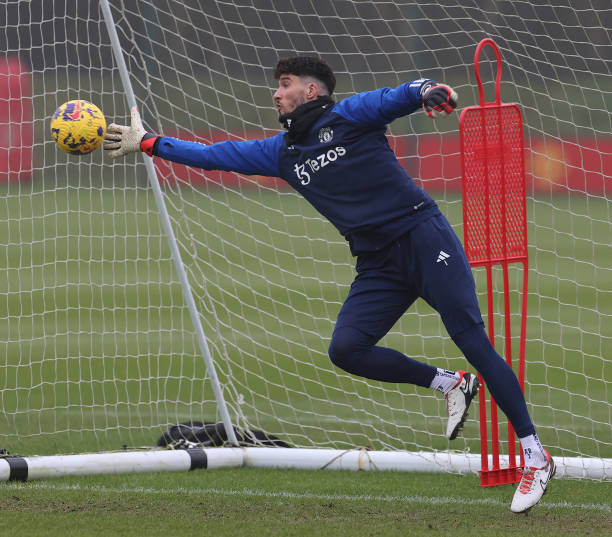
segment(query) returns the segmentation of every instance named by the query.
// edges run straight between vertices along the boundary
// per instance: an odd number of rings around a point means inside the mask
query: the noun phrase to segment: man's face
[[[314,84],[311,81],[310,83],[299,77],[291,74],[282,74],[279,79],[279,86],[273,96],[279,115],[285,115],[290,113],[296,109],[300,105],[305,103],[312,98]]]

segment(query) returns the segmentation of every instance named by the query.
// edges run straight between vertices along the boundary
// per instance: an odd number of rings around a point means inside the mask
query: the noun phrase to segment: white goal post
[[[439,393],[410,386],[372,382],[346,374],[333,366],[326,354],[335,319],[354,276],[354,258],[334,228],[281,180],[191,169],[138,155],[112,161],[99,151],[81,158],[59,152],[49,134],[49,120],[59,104],[79,97],[100,106],[109,122],[128,123],[130,106],[137,103],[148,131],[205,142],[268,137],[281,129],[272,101],[274,65],[281,56],[320,55],[332,66],[338,79],[337,98],[426,76],[447,83],[458,91],[460,108],[479,103],[472,62],[477,43],[488,36],[495,40],[503,57],[502,101],[520,105],[524,121],[530,261],[525,396],[542,442],[557,459],[561,476],[601,479],[612,478],[612,152],[612,52],[607,2],[589,0],[578,9],[572,1],[512,2],[445,1],[442,5],[412,1],[150,0],[84,0],[63,3],[10,0],[0,10],[0,168],[0,250],[5,276],[0,282],[0,446],[13,456],[0,461],[0,480],[78,474],[76,469],[141,471],[156,468],[182,470],[205,466],[200,456],[145,450],[89,456],[78,454],[154,445],[164,430],[183,421],[223,422],[233,445],[245,431],[262,430],[294,447],[204,450],[208,466],[289,465],[301,467],[396,468],[467,472],[479,471],[479,431],[475,409],[460,438],[450,443],[444,437],[446,409]],[[458,117],[435,122],[418,112],[389,126],[388,138],[402,165],[433,197],[462,237]],[[449,370],[469,367],[431,309],[418,302],[381,342],[415,358]],[[494,94],[495,58],[483,52],[480,67],[488,99]],[[481,300],[486,304],[485,274],[474,269]],[[510,270],[510,284],[519,289],[520,272]],[[496,289],[502,289],[502,275],[494,273]],[[519,324],[518,298],[512,322]],[[501,422],[502,453],[507,443]]]

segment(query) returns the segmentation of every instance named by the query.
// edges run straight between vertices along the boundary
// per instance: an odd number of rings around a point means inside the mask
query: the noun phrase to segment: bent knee
[[[350,327],[344,327],[335,330],[332,336],[329,347],[328,352],[329,357],[333,364],[345,370],[350,368],[349,364],[355,356],[367,349],[370,345],[365,340],[365,335],[357,330]]]

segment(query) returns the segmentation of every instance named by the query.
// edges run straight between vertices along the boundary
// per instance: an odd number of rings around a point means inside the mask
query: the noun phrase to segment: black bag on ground
[[[185,449],[195,447],[220,447],[226,444],[228,437],[223,422],[216,422],[187,421],[171,427],[157,440],[157,447],[169,447],[175,449]],[[291,447],[288,443],[274,436],[259,430],[246,430],[241,433],[234,427],[235,434],[240,445],[247,446]]]

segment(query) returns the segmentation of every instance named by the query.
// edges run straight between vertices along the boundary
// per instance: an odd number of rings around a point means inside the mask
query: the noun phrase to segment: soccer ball
[[[90,153],[101,145],[106,131],[106,121],[102,112],[98,107],[88,101],[80,100],[72,100],[61,105],[54,114],[50,126],[51,134],[58,147],[68,153],[81,155]]]

